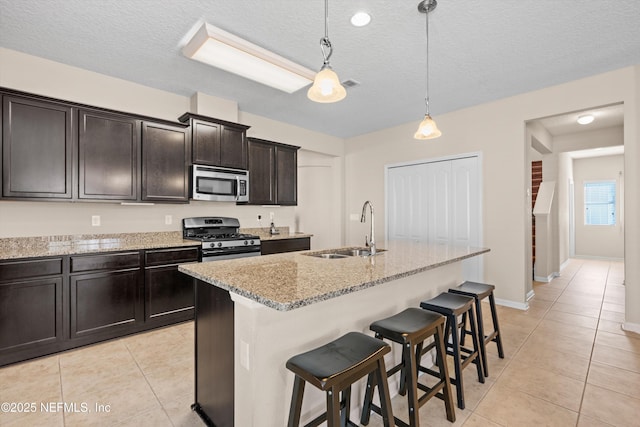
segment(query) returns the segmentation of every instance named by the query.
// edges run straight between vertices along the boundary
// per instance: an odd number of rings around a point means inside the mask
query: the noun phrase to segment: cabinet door
[[[61,341],[63,333],[62,320],[62,276],[2,284],[0,284],[0,366],[5,357],[10,357],[9,353],[34,349],[32,357],[38,355],[37,348],[50,344]]]
[[[249,188],[249,198],[251,204],[276,204],[275,181],[276,177],[275,164],[275,145],[255,140],[249,140],[248,145],[248,167],[250,175],[249,179],[250,183]]]
[[[297,205],[297,148],[292,148],[280,146],[276,146],[276,170],[277,174],[276,183],[276,203],[280,205]]]
[[[71,199],[72,195],[72,165],[74,137],[72,131],[72,108],[63,104],[11,96],[3,96],[3,154],[3,197]]]
[[[142,201],[188,202],[189,183],[188,178],[188,160],[190,156],[189,140],[187,130],[182,127],[144,122],[142,137]]]
[[[98,335],[107,338],[120,335],[133,328],[143,321],[143,307],[140,295],[142,275],[140,268],[133,269],[76,275],[70,276],[71,339],[87,336]]]
[[[194,282],[193,278],[178,271],[178,264],[199,261],[199,247],[192,246],[181,248],[157,249],[145,251],[145,323],[156,325],[164,325],[181,321],[193,319],[194,311]]]
[[[193,145],[193,163],[206,165],[217,166],[220,160],[221,144],[221,125],[214,123],[194,119],[191,121]]]
[[[242,169],[247,169],[247,148],[246,133],[244,129],[238,129],[224,125],[221,130],[220,149],[220,166]]]
[[[178,271],[178,265],[155,267],[146,268],[145,273],[145,321],[156,322],[168,322],[192,319],[194,311],[194,282],[193,278]]]
[[[138,176],[138,154],[140,126],[139,121],[128,117],[100,112],[81,110],[79,114],[79,199],[100,199],[137,200]]]

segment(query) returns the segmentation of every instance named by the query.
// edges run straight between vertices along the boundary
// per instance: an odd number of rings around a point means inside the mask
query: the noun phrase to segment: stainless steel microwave
[[[249,172],[245,170],[234,169],[211,166],[199,165],[192,165],[191,197],[193,200],[214,201],[245,202],[249,202]]]

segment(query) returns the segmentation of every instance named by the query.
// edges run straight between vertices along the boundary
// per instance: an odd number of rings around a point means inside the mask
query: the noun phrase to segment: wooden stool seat
[[[455,377],[451,377],[451,381],[456,387],[458,408],[465,409],[462,369],[472,363],[476,365],[479,382],[484,383],[484,375],[482,361],[474,311],[474,298],[452,293],[442,293],[430,300],[422,301],[420,305],[423,309],[430,310],[446,316],[446,323],[444,332],[445,338],[446,352],[453,357]],[[466,322],[468,318],[473,345],[470,349],[461,344],[461,336],[466,329]],[[451,335],[451,342],[447,339]],[[458,322],[459,315],[462,320]]]
[[[326,393],[327,411],[310,422],[305,426],[317,426],[326,420],[329,427],[354,425],[349,419],[351,385],[368,374],[370,380],[375,380],[380,385],[379,390],[384,426],[390,426],[389,420],[393,419],[389,393],[385,374],[384,355],[390,351],[389,345],[377,339],[358,332],[349,332],[341,337],[320,347],[292,357],[286,363],[286,367],[295,374],[294,386],[288,424],[291,427],[299,425],[305,383],[311,384]]]
[[[408,308],[403,311],[390,317],[373,322],[370,327],[378,339],[387,339],[402,345],[402,362],[387,371],[387,377],[401,371],[400,388],[400,394],[407,394],[409,417],[409,425],[394,416],[395,425],[415,427],[419,426],[419,408],[435,395],[444,401],[448,421],[455,422],[455,410],[451,394],[449,377],[445,358],[444,331],[445,318],[437,313],[417,308]],[[424,343],[430,337],[434,338],[439,371],[419,366]],[[381,414],[380,408],[372,403],[375,384],[368,381],[360,424],[368,425],[371,411]],[[439,378],[439,382],[431,387],[418,383],[417,376],[419,371],[427,372]],[[422,396],[418,397],[418,389],[425,392]]]
[[[504,358],[504,354],[498,320],[494,295],[495,285],[466,281],[455,288],[450,288],[448,292],[473,297],[475,301],[478,332],[480,339],[481,354],[485,377],[489,377],[488,368],[486,346],[491,342],[495,342],[497,346],[499,358]],[[493,328],[492,333],[487,333],[485,330],[482,313],[482,299],[489,298]],[[464,346],[464,335],[461,340]]]

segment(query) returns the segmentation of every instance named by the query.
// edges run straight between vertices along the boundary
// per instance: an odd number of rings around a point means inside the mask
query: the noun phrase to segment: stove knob
[[[251,240],[250,243],[250,245],[254,245],[254,240]]]
[[[245,246],[248,245],[248,241],[245,240],[244,243]]]
[[[217,247],[222,247],[222,243],[220,242],[218,242],[217,245]]]

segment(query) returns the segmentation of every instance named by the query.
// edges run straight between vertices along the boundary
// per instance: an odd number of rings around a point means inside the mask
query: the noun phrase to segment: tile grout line
[[[144,371],[140,365],[139,365],[138,361],[126,342],[123,343],[143,377],[157,401],[161,408],[163,412],[173,427],[177,427],[167,412],[162,402],[156,392],[154,388],[149,381]]]
[[[609,262],[607,268],[607,274],[605,278],[605,285],[600,306],[600,308],[596,325],[596,329],[593,340],[589,357],[589,363],[585,379],[580,402],[578,413],[578,418],[576,422],[576,426],[578,426],[582,415],[582,409],[584,401],[585,394],[592,363],[593,355],[597,338],[604,302],[604,297],[606,292],[607,284],[608,279],[611,268],[611,262]],[[599,422],[603,420],[598,419]]]

